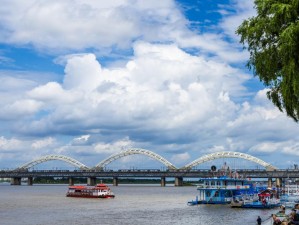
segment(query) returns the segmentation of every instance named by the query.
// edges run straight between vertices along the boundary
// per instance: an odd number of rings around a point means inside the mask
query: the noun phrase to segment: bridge
[[[93,167],[89,167],[78,161],[70,157],[61,155],[46,155],[26,163],[12,170],[0,170],[0,178],[11,178],[11,185],[21,185],[21,178],[27,178],[28,185],[33,185],[33,178],[44,177],[63,177],[69,179],[69,184],[73,186],[74,178],[87,178],[88,185],[94,185],[96,181],[96,178],[113,178],[113,185],[118,186],[118,178],[161,178],[161,186],[165,186],[166,182],[166,178],[174,178],[175,182],[175,186],[183,186],[183,178],[194,178],[215,177],[220,171],[216,171],[211,169],[195,169],[196,166],[209,161],[222,158],[235,158],[244,159],[255,163],[265,168],[263,169],[238,169],[238,175],[242,177],[251,178],[268,178],[268,184],[271,186],[272,178],[276,178],[277,185],[280,185],[283,178],[299,178],[299,169],[285,170],[279,169],[272,165],[256,157],[243,153],[226,151],[213,153],[205,155],[180,168],[177,167],[161,156],[151,151],[137,148],[132,148],[112,155],[98,163]],[[148,170],[129,169],[123,170],[109,170],[105,167],[112,162],[126,156],[135,154],[140,154],[154,159],[166,166],[166,169],[160,170],[156,169]],[[52,160],[56,160],[63,161],[79,169],[73,171],[67,170],[32,170],[31,168],[38,164],[40,164]]]

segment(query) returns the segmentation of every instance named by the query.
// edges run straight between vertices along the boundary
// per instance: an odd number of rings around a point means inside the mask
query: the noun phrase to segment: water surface
[[[110,186],[116,196],[114,199],[104,199],[70,198],[64,196],[67,190],[67,185],[37,185],[29,186],[25,185],[17,186],[12,186],[8,184],[0,184],[0,225],[7,225],[84,225],[94,224],[109,225],[162,225],[166,224],[177,225],[191,225],[195,224],[212,225],[218,224],[241,225],[255,225],[258,214],[263,220],[278,210],[240,209],[233,209],[226,205],[210,205],[188,206],[187,201],[194,199],[197,193],[195,187],[176,187],[170,186],[162,187],[154,185],[121,185],[117,187]]]

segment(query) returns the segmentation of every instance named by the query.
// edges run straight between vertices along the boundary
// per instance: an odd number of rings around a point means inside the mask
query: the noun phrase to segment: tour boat
[[[69,186],[66,196],[69,197],[74,197],[93,198],[114,198],[115,196],[111,190],[107,185],[103,184],[98,184],[95,186],[85,186],[81,185]]]
[[[189,205],[206,204],[227,204],[231,203],[233,196],[238,195],[242,193],[250,194],[253,190],[253,186],[248,180],[244,179],[240,179],[223,176],[222,177],[206,178],[200,180],[200,184],[196,187],[200,194],[197,195],[195,200],[188,202]]]
[[[256,187],[252,181],[244,178],[241,178],[237,172],[237,171],[232,172],[225,162],[221,169],[217,173],[220,175],[215,177],[209,178],[204,178],[200,179],[198,184],[197,189],[199,193],[196,197],[196,199],[188,202],[188,205],[209,204],[228,204],[232,202],[233,197],[242,194],[251,195],[258,192],[257,190],[262,187]],[[210,170],[216,173],[216,166],[212,166]]]

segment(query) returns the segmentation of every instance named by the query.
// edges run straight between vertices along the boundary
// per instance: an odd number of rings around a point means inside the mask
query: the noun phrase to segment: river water
[[[113,199],[103,199],[69,198],[64,196],[67,190],[67,185],[37,185],[29,186],[25,185],[17,186],[12,186],[8,184],[0,184],[0,225],[93,225],[97,224],[106,225],[193,225],[197,224],[202,225],[255,225],[258,214],[263,220],[278,210],[238,209],[233,209],[226,205],[208,205],[188,206],[187,201],[195,199],[196,193],[196,187],[177,187],[169,186],[163,187],[152,185],[121,185],[116,187],[110,186],[116,197]]]

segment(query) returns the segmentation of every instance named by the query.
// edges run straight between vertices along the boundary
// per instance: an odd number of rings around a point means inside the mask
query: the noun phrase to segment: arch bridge
[[[183,183],[183,177],[206,177],[216,176],[209,170],[192,170],[193,167],[211,160],[222,158],[239,158],[254,162],[264,167],[266,170],[257,170],[249,172],[245,170],[240,172],[247,177],[265,177],[270,178],[274,176],[282,178],[283,177],[290,177],[290,173],[287,171],[279,170],[272,165],[262,160],[247,154],[238,152],[218,152],[205,155],[195,160],[180,168],[178,168],[163,157],[149,150],[138,148],[132,148],[112,155],[109,157],[103,160],[93,167],[89,167],[78,161],[70,157],[59,155],[47,155],[26,163],[12,171],[0,171],[0,177],[8,177],[12,178],[12,184],[18,185],[21,184],[21,177],[28,177],[28,184],[32,184],[33,180],[33,177],[46,176],[55,177],[69,177],[69,184],[73,184],[73,177],[88,177],[88,184],[93,185],[96,181],[96,177],[113,177],[113,185],[118,185],[118,177],[161,177],[161,186],[165,186],[166,182],[165,177],[175,177],[175,186],[181,186]],[[141,170],[105,171],[104,168],[110,163],[123,157],[138,154],[147,156],[156,160],[168,167],[166,171],[154,170]],[[58,160],[66,162],[80,169],[81,170],[69,171],[29,171],[28,169],[36,165],[51,160]],[[299,171],[293,171],[293,177],[299,177]]]
[[[168,169],[177,170],[177,169],[186,170],[191,169],[196,166],[206,162],[221,158],[238,158],[247,160],[258,164],[264,167],[267,171],[272,171],[277,169],[276,167],[260,159],[250,155],[244,153],[227,151],[217,152],[205,155],[195,160],[180,168],[178,168],[160,155],[148,150],[143,149],[139,148],[130,148],[132,149],[125,150],[118,153],[114,154],[98,163],[96,166],[92,167],[92,169],[103,169],[109,164],[114,161],[126,156],[138,154],[144,155],[154,159],[165,165]],[[62,155],[47,155],[26,163],[16,169],[28,169],[38,164],[49,161],[54,160],[58,160],[66,162],[80,169],[85,170],[91,169],[89,167],[78,161],[70,157]]]
[[[222,158],[238,158],[247,160],[258,164],[264,167],[265,167],[266,170],[271,171],[275,170],[277,168],[270,164],[260,159],[250,155],[243,153],[237,152],[223,151],[221,152],[217,152],[205,155],[195,160],[181,168],[182,169],[191,169],[191,168],[203,163],[217,159]]]
[[[80,169],[89,169],[89,167],[88,167],[82,163],[70,157],[69,157],[62,155],[48,155],[44,156],[26,163],[16,169],[28,169],[38,164],[49,161],[56,160],[63,161],[68,163]]]
[[[156,160],[160,162],[165,165],[168,169],[178,169],[174,165],[167,160],[161,156],[151,151],[139,148],[134,148],[126,150],[125,150],[118,153],[114,154],[100,162],[94,167],[97,169],[102,169],[107,165],[112,162],[118,159],[129,155],[140,154],[147,156]]]

